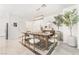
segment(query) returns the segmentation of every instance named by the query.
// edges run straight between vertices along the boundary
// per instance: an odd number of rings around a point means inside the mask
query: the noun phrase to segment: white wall
[[[47,26],[46,25],[51,27],[55,29],[56,30],[57,30],[57,26],[52,23],[54,21],[53,16],[54,15],[51,15],[47,17],[43,17],[45,18],[41,20],[31,21],[26,21],[25,24],[26,22],[26,27],[27,29],[25,30],[35,32],[40,32],[41,31],[41,27]]]
[[[23,26],[25,25],[22,18],[21,18],[17,15],[10,15],[9,13],[9,23],[8,21],[9,25],[9,31],[8,29],[9,36],[8,34],[10,40],[11,39],[18,39],[19,35],[20,37],[22,33],[23,32],[25,27]],[[17,27],[14,27],[14,23],[13,25],[14,22],[17,23]]]
[[[8,18],[5,19],[5,18],[0,17],[0,36],[1,36],[5,37],[6,35],[6,24],[8,21],[9,20],[5,20]]]
[[[77,45],[78,47],[77,48],[79,49],[79,22],[77,24],[77,29],[78,31],[76,31],[77,33]],[[77,5],[78,14],[79,16],[79,5]]]

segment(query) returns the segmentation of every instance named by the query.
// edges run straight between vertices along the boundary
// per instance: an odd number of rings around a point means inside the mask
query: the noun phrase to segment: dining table
[[[44,41],[45,45],[45,48],[43,49],[47,50],[48,48],[48,43],[50,36],[54,33],[46,32],[48,33],[40,32],[23,32],[25,38],[26,40],[27,33],[29,35],[33,35],[35,37],[40,37],[38,38],[42,37],[44,39],[39,39],[40,41]],[[35,44],[35,39],[33,39],[34,41]],[[34,47],[35,49],[35,46]]]

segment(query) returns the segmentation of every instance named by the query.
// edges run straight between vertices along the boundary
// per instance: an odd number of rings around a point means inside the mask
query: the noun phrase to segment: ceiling
[[[55,14],[62,12],[63,9],[74,5],[75,4],[46,4],[47,7],[42,8],[41,5],[43,4],[4,4],[0,5],[0,16],[6,17],[11,15],[14,16],[19,16],[23,19],[30,20],[34,17],[40,14],[44,14],[44,16],[47,16]],[[35,10],[37,9],[40,8],[40,10],[39,11]]]

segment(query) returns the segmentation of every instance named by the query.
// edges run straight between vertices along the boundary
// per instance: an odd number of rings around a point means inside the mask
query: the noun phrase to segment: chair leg
[[[28,42],[29,46],[30,48],[30,43],[28,39],[27,44]]]
[[[22,38],[22,44],[23,42],[23,36]]]
[[[24,40],[24,44],[26,45],[26,40]]]

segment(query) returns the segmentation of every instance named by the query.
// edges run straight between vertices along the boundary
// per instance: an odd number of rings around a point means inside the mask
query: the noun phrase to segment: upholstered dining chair
[[[57,37],[57,35],[55,31],[50,32],[52,33],[49,38],[49,41],[53,43],[53,41],[54,43]]]
[[[25,33],[22,37],[22,43],[26,44],[26,41],[28,43],[31,38],[29,35],[30,34]]]

